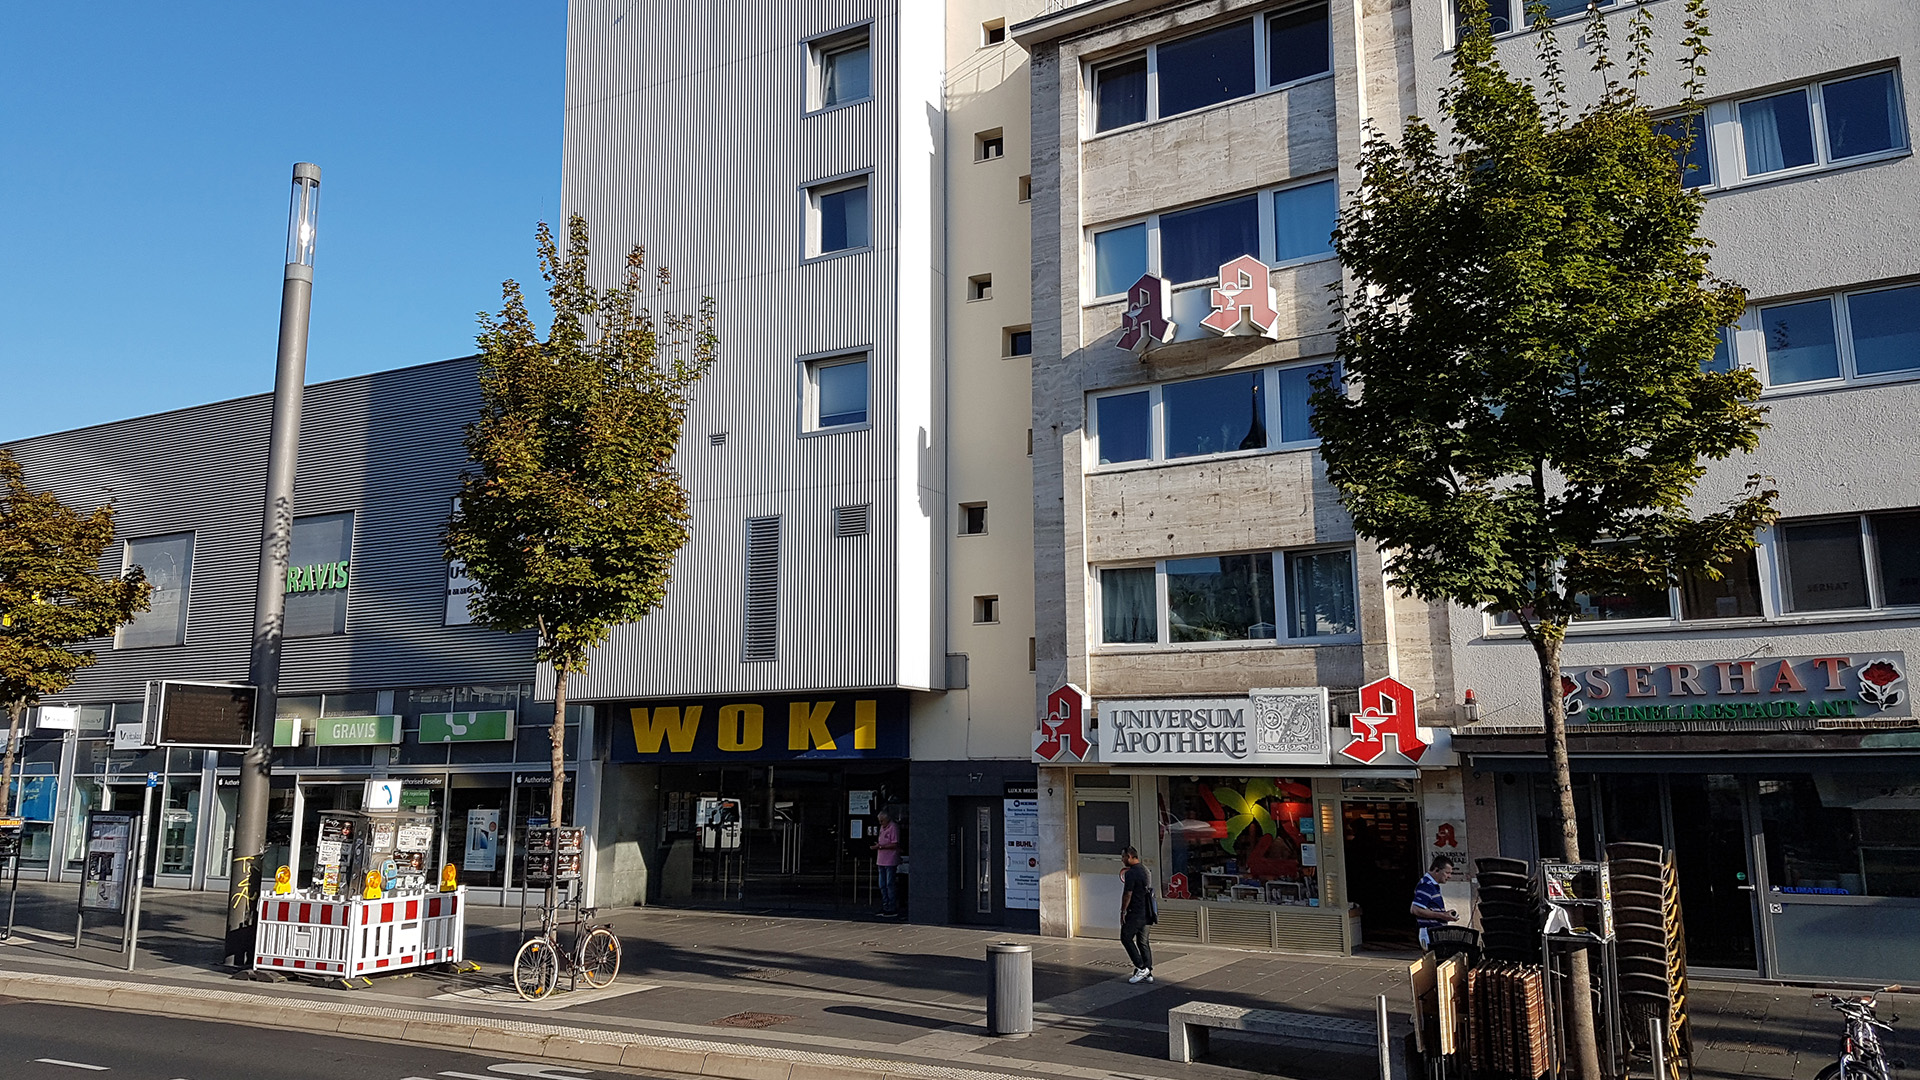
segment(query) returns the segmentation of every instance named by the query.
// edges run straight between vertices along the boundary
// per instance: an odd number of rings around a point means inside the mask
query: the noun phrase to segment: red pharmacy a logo
[[[1414,695],[1411,688],[1388,676],[1360,688],[1361,711],[1350,716],[1352,741],[1339,752],[1344,756],[1363,763],[1372,763],[1386,751],[1386,737],[1394,737],[1399,754],[1417,763],[1429,745],[1418,736]]]

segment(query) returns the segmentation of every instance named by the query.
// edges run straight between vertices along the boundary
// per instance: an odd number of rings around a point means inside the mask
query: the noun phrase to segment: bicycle
[[[1813,998],[1817,1004],[1823,997],[1831,1007],[1843,1015],[1846,1030],[1839,1058],[1820,1071],[1815,1080],[1891,1080],[1893,1063],[1884,1056],[1878,1031],[1892,1031],[1891,1023],[1877,1019],[1876,1010],[1878,993],[1900,991],[1900,986],[1890,986],[1872,994],[1843,996],[1829,993],[1817,993]]]
[[[574,946],[571,951],[562,946],[559,939],[558,908],[543,908],[540,934],[523,942],[516,954],[512,974],[515,990],[523,1000],[534,1002],[546,997],[557,985],[562,968],[567,971],[570,991],[582,980],[591,990],[610,986],[618,975],[621,958],[621,943],[608,924],[589,924],[583,932],[580,922],[593,919],[598,909],[565,902],[558,907],[574,906]]]

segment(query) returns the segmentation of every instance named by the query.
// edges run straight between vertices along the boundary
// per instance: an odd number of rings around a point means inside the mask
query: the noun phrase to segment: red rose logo
[[[1584,711],[1585,705],[1584,701],[1577,696],[1580,689],[1579,684],[1573,679],[1564,675],[1561,678],[1561,688],[1566,715],[1570,717],[1579,715]]]
[[[1901,703],[1905,695],[1895,687],[1904,680],[1904,674],[1896,664],[1886,659],[1879,659],[1865,666],[1859,671],[1860,686],[1858,694],[1861,700],[1884,711]]]

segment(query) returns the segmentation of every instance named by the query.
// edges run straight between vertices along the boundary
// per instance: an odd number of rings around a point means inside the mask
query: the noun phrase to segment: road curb
[[[452,1049],[465,1049],[735,1080],[1043,1080],[1045,1073],[976,1070],[906,1061],[637,1034],[597,1029],[329,1002],[292,1003],[257,994],[167,985],[140,985],[122,981],[0,971],[0,996],[43,1002],[304,1031],[321,1031]]]

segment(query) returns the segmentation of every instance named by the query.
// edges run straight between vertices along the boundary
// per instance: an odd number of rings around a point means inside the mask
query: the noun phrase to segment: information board
[[[1003,830],[1005,854],[1004,877],[1005,906],[1010,910],[1035,910],[1039,908],[1040,874],[1037,856],[1039,833],[1038,799],[1008,797],[1003,800]]]
[[[90,816],[87,827],[87,844],[80,901],[80,910],[121,914],[127,910],[130,880],[129,865],[138,826],[138,814],[97,811]]]
[[[162,682],[159,700],[156,745],[241,750],[251,747],[256,695],[256,688],[242,685],[188,682]]]

